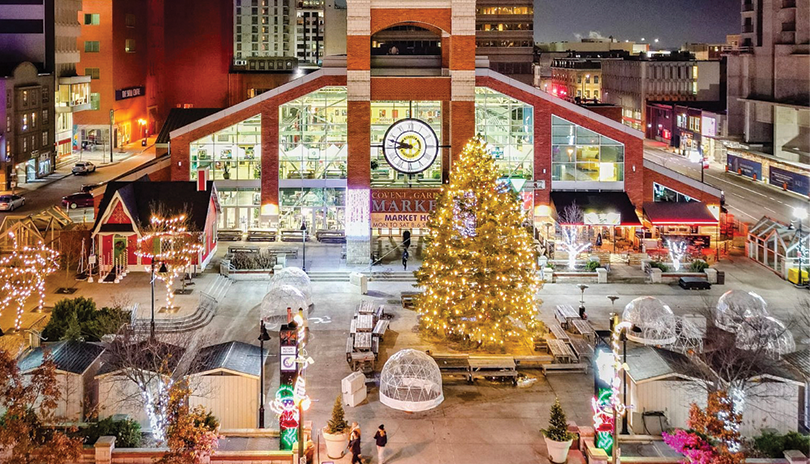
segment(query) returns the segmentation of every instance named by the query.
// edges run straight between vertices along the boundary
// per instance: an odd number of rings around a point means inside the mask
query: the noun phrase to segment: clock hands
[[[405,143],[397,141],[394,139],[389,139],[389,141],[397,145],[396,148],[412,149],[413,147],[412,145]]]

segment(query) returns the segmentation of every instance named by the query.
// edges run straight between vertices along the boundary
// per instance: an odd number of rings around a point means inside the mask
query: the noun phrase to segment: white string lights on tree
[[[9,233],[14,243],[13,249],[11,254],[0,259],[0,289],[3,296],[0,302],[0,314],[14,301],[18,307],[14,325],[15,331],[20,329],[26,301],[36,292],[39,296],[38,308],[41,310],[44,304],[45,290],[45,277],[57,271],[59,267],[58,262],[59,253],[39,241],[35,247],[21,246],[13,233]]]
[[[173,308],[173,297],[172,286],[176,278],[184,273],[203,249],[199,233],[187,230],[187,217],[183,215],[166,218],[153,215],[150,220],[150,227],[138,240],[138,246],[135,253],[142,259],[149,259],[156,266],[166,266],[166,272],[159,272],[155,274],[158,279],[164,281],[166,288],[166,301],[167,309]]]

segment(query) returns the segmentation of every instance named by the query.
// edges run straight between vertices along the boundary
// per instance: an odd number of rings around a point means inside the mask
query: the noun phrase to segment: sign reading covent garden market
[[[372,206],[371,211],[371,228],[419,228],[426,227],[430,213],[435,207],[439,189],[374,189],[371,193]]]

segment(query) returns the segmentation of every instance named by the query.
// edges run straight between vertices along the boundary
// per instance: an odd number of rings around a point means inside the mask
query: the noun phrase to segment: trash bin
[[[717,274],[717,284],[719,285],[724,285],[725,275],[724,271],[719,271],[718,269]]]

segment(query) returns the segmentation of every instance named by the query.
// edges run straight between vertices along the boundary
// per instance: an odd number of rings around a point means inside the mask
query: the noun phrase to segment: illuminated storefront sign
[[[426,227],[430,212],[436,207],[436,197],[440,191],[433,189],[376,189],[371,191],[371,228],[419,228]]]

